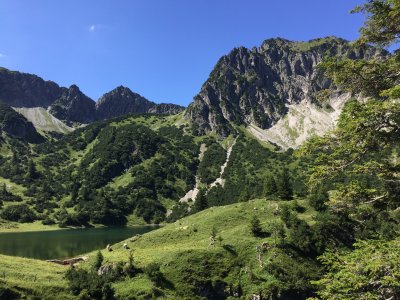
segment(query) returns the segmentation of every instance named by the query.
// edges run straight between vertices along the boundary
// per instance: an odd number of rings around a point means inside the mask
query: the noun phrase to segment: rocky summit
[[[103,95],[96,104],[96,116],[98,120],[107,119],[126,114],[154,113],[163,114],[174,114],[178,113],[184,109],[184,107],[173,104],[157,104],[151,101],[150,101],[138,94],[133,92],[127,87],[120,86],[115,89]]]
[[[4,68],[0,68],[0,101],[14,107],[47,107],[53,103],[58,98],[62,95],[64,88],[62,88],[52,81],[46,81],[35,75],[13,71]]]
[[[164,103],[158,104],[148,100],[140,95],[133,92],[128,88],[120,86],[105,94],[96,102],[84,94],[77,85],[72,85],[68,88],[62,87],[51,81],[46,81],[36,75],[12,71],[4,68],[0,68],[0,102],[19,110],[23,109],[24,113],[30,116],[30,120],[36,127],[45,128],[56,128],[50,124],[44,124],[43,118],[36,120],[38,108],[46,109],[51,116],[48,120],[55,118],[56,122],[61,121],[70,126],[86,124],[99,120],[107,119],[127,114],[141,114],[145,113],[166,114],[176,114],[184,110],[184,107],[174,104],[168,104]]]
[[[90,123],[94,121],[96,112],[95,106],[95,102],[91,99],[82,93],[77,85],[73,85],[68,89],[66,89],[60,97],[51,104],[50,109],[50,113],[57,118],[64,121],[68,124],[75,123]]]
[[[353,59],[359,59],[368,58],[384,54],[381,50],[371,47],[355,47],[346,40],[334,37],[328,37],[304,42],[295,42],[280,38],[269,39],[264,41],[260,47],[249,49],[242,47],[236,48],[220,59],[197,95],[187,109],[185,116],[193,125],[194,131],[201,135],[214,130],[221,136],[225,136],[232,132],[232,124],[254,125],[262,129],[269,128],[280,120],[288,111],[287,105],[296,104],[302,102],[315,103],[317,92],[326,89],[340,93],[332,83],[317,66],[326,57],[347,57]]]

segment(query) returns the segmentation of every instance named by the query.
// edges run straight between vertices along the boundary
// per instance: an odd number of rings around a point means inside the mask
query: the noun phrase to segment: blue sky
[[[358,29],[363,23],[363,15],[353,15],[348,12],[363,1],[343,0],[129,0],[0,0],[0,66],[15,70],[36,74],[47,80],[52,80],[62,86],[77,84],[85,94],[96,100],[103,94],[119,85],[124,85],[154,102],[169,102],[187,105],[199,90],[219,58],[235,47],[242,46],[250,47],[259,46],[266,38],[279,37],[295,40],[305,40],[332,35],[352,40],[358,36]]]

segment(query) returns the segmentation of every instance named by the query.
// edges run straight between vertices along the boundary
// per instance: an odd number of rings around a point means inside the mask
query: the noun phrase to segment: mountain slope
[[[103,120],[127,114],[141,114],[145,113],[164,114],[169,115],[178,113],[183,111],[184,107],[174,104],[165,103],[157,104],[133,92],[129,89],[121,86],[105,94],[96,102],[81,92],[78,86],[73,85],[68,88],[62,87],[51,81],[46,81],[35,75],[13,71],[4,68],[0,68],[0,101],[15,108],[42,108],[47,109],[50,114],[57,119],[65,123],[65,125],[57,126],[52,126],[53,120],[47,125],[44,125],[43,120],[39,115],[43,116],[44,111],[39,109],[30,112],[30,119],[37,128],[44,131],[54,131],[63,133],[65,131],[61,127],[65,129],[73,125],[88,124],[98,120]],[[36,125],[36,119],[34,116],[38,117],[38,122]]]
[[[24,116],[14,110],[10,107],[4,104],[0,103],[0,133],[3,132],[14,137],[20,138],[24,141],[30,142],[32,143],[36,143],[44,141],[44,139],[35,129],[32,123],[27,120]]]
[[[76,123],[85,124],[95,121],[95,101],[94,101],[82,93],[76,85],[72,85],[69,89],[65,90],[61,96],[50,105],[49,111],[53,116],[59,119],[64,121],[68,124]]]
[[[53,132],[68,133],[74,130],[74,128],[70,127],[63,122],[52,115],[49,111],[42,107],[36,107],[32,108],[13,108],[20,113],[26,118],[34,125],[36,129],[46,132]]]
[[[221,58],[211,73],[209,78],[203,85],[199,94],[194,97],[194,101],[189,106],[186,112],[186,116],[191,122],[195,131],[200,135],[213,130],[223,137],[232,132],[232,124],[255,125],[263,129],[268,128],[277,123],[288,111],[287,105],[295,104],[305,100],[309,105],[316,102],[317,92],[323,89],[336,90],[331,81],[327,79],[317,67],[325,56],[348,57],[354,59],[367,58],[384,53],[371,47],[352,48],[350,43],[342,39],[330,37],[328,38],[312,40],[308,42],[294,42],[279,38],[266,40],[259,48],[248,49],[243,47],[237,48]]]
[[[107,119],[121,115],[131,113],[144,113],[148,111],[153,105],[153,103],[138,94],[134,93],[128,88],[120,86],[105,94],[100,98],[96,104],[96,112],[98,120]]]
[[[47,107],[54,102],[54,100],[60,97],[65,88],[62,88],[52,81],[46,81],[35,75],[13,71],[4,68],[0,68],[0,101],[14,107]]]
[[[156,104],[148,110],[148,113],[162,114],[171,115],[177,114],[181,112],[186,108],[184,107],[179,105],[168,103],[159,103],[161,104]]]
[[[115,89],[103,95],[96,103],[96,118],[99,120],[109,119],[118,116],[126,114],[158,113],[159,114],[175,114],[181,112],[184,108],[178,105],[172,104],[157,104],[148,100],[140,95],[131,91],[130,89],[122,86],[120,86]]]
[[[300,147],[307,139],[315,135],[321,136],[328,131],[334,129],[339,116],[345,103],[351,98],[348,92],[340,95],[335,95],[328,100],[329,108],[325,108],[311,104],[305,101],[286,105],[287,113],[273,125],[269,128],[263,129],[254,124],[250,124],[247,128],[248,131],[260,140],[266,142],[271,142],[283,149]]]

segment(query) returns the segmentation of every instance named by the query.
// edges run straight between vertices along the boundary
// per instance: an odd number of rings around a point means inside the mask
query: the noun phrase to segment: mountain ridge
[[[263,129],[269,128],[287,113],[286,105],[306,101],[310,103],[316,103],[316,93],[326,88],[335,92],[340,92],[323,74],[316,66],[327,56],[346,57],[353,59],[359,59],[387,54],[383,51],[369,46],[361,47],[353,47],[350,42],[340,38],[328,37],[302,42],[295,42],[280,38],[267,39],[260,46],[250,49],[243,47],[234,48],[230,53],[221,57],[193,101],[186,110],[185,117],[192,123],[197,134],[203,134],[213,131],[222,136],[226,136],[233,131],[232,124],[247,125],[254,124]]]
[[[220,58],[197,94],[187,108],[174,104],[161,103],[157,104],[134,92],[127,87],[119,86],[101,96],[97,102],[84,95],[75,84],[66,89],[50,81],[46,81],[35,75],[0,69],[0,100],[19,108],[29,95],[45,93],[45,102],[39,103],[36,97],[33,102],[46,108],[46,104],[51,103],[48,107],[51,114],[69,126],[78,126],[127,114],[142,114],[146,113],[165,114],[176,114],[185,110],[184,119],[191,124],[192,130],[196,135],[203,135],[213,131],[222,138],[236,131],[235,126],[240,125],[248,126],[248,131],[259,139],[277,144],[282,148],[297,147],[310,136],[316,133],[320,135],[333,128],[342,106],[330,104],[342,101],[342,93],[323,73],[317,66],[326,57],[343,57],[358,59],[388,55],[385,51],[369,46],[359,47],[344,39],[331,36],[307,41],[292,41],[282,38],[272,38],[264,40],[259,47],[250,48],[236,47]],[[317,94],[326,89],[333,95],[322,104]],[[11,74],[10,79],[17,78],[10,88],[4,87],[6,74]],[[295,117],[291,114],[300,103],[303,108],[299,110],[306,112]],[[35,93],[29,90],[30,83],[41,88]],[[295,120],[282,126],[284,117]],[[21,82],[25,83],[21,92],[16,88]],[[308,124],[299,131],[298,124]],[[53,100],[49,100],[52,95],[57,97]],[[283,130],[284,134],[275,133]],[[281,135],[290,136],[286,138]]]
[[[35,108],[39,107],[48,108],[50,113],[58,119],[63,121],[69,126],[91,123],[98,120],[102,120],[126,114],[155,113],[164,114],[173,114],[178,113],[185,108],[177,104],[162,103],[158,104],[149,100],[142,96],[133,92],[128,88],[120,86],[111,91],[104,94],[97,102],[92,99],[81,92],[78,86],[74,84],[68,88],[62,87],[52,81],[47,81],[36,75],[32,74],[9,70],[5,68],[0,68],[0,102],[16,108]],[[116,101],[108,102],[108,106],[104,108],[104,104],[101,101],[110,94],[112,92]],[[124,98],[124,94],[117,94],[123,90],[129,90],[133,97]],[[120,106],[120,101],[125,101],[125,107]]]

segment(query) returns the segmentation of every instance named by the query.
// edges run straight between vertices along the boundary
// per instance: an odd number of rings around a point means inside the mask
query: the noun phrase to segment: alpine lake
[[[70,258],[98,249],[104,249],[107,244],[112,244],[134,236],[138,234],[144,234],[160,227],[158,226],[136,226],[134,227],[116,227],[94,228],[56,230],[49,231],[21,232],[0,233],[0,254],[30,258],[41,259],[45,260],[50,259],[63,259]]]

